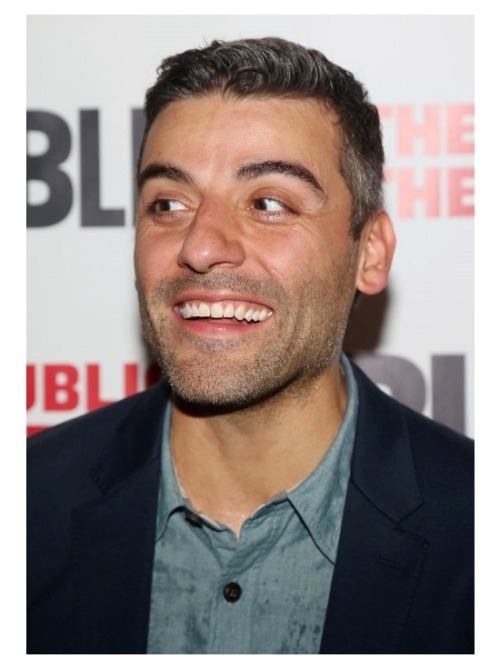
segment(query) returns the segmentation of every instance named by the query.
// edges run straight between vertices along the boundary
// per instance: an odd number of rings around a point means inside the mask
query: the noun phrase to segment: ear
[[[363,230],[360,241],[358,267],[356,285],[357,289],[364,294],[371,295],[381,292],[387,286],[389,273],[396,244],[396,238],[391,220],[386,212],[382,211],[371,218]]]

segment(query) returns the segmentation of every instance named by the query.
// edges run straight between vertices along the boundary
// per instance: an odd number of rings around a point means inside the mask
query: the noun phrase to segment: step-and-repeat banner
[[[61,422],[144,389],[159,376],[141,338],[132,264],[134,228],[134,166],[143,125],[141,107],[146,88],[153,83],[157,66],[165,56],[217,40],[277,35],[323,51],[327,57],[353,72],[366,86],[383,119],[386,154],[386,205],[396,227],[398,246],[389,288],[382,295],[363,301],[353,317],[344,347],[376,382],[389,393],[418,410],[472,436],[473,432],[473,244],[474,184],[473,17],[460,16],[36,16],[28,17],[27,213],[28,323],[27,402],[29,432]]]

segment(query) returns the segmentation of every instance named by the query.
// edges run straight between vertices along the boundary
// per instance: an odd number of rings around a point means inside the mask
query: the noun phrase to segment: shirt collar
[[[346,380],[347,388],[347,405],[341,425],[332,444],[318,465],[308,477],[288,493],[288,497],[318,547],[331,562],[335,563],[345,501],[350,474],[350,468],[355,436],[358,406],[358,397],[357,388],[351,366],[346,356],[342,353],[341,364]]]
[[[165,531],[168,519],[173,512],[178,509],[187,507],[187,501],[182,497],[171,454],[170,443],[170,432],[172,404],[169,398],[165,413],[163,429],[161,452],[161,474],[159,492],[156,532],[156,539],[159,540]]]

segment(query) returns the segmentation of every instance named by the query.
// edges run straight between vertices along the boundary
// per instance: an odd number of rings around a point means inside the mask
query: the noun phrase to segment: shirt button
[[[191,524],[192,525],[198,527],[202,527],[203,525],[201,519],[193,513],[189,511],[186,511],[185,518],[185,520]]]
[[[224,597],[227,601],[233,603],[239,600],[242,594],[242,590],[239,584],[235,582],[231,582],[225,586],[223,591]]]

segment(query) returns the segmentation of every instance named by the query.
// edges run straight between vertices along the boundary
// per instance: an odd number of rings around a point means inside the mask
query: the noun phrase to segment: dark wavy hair
[[[369,100],[364,86],[348,71],[329,61],[322,53],[283,39],[270,37],[261,39],[247,39],[228,42],[214,41],[207,47],[189,50],[164,59],[157,71],[158,76],[154,85],[146,92],[145,105],[146,123],[142,147],[152,124],[161,110],[172,101],[214,94],[236,98],[256,97],[265,98],[312,98],[322,102],[337,115],[343,136],[339,159],[339,169],[351,194],[351,226],[353,237],[357,240],[364,225],[372,215],[383,208],[383,173],[384,155],[380,122],[377,109]]]

